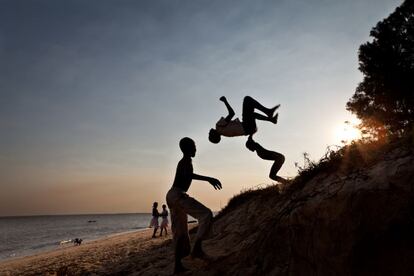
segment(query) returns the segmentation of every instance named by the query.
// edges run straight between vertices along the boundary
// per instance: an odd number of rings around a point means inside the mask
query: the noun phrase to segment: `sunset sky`
[[[302,152],[308,152],[315,161],[322,156],[327,146],[340,144],[342,123],[353,118],[344,106],[363,77],[358,70],[358,46],[368,40],[371,28],[395,9],[403,0],[342,0],[206,1],[183,0],[135,1],[80,0],[76,1],[29,1],[1,0],[0,5],[0,216],[13,215],[150,212],[153,201],[165,203],[165,195],[172,183],[177,162],[182,157],[177,144],[181,137],[188,136],[196,141],[198,152],[193,162],[196,173],[217,177],[222,181],[223,190],[217,192],[207,183],[194,181],[189,193],[214,210],[224,207],[230,197],[246,188],[271,183],[267,176],[272,163],[260,159],[244,147],[246,137],[225,138],[216,146],[207,140],[209,130],[226,110],[218,98],[224,94],[240,117],[243,96],[250,95],[269,107],[281,103],[279,123],[258,122],[258,131],[254,138],[264,147],[284,154],[287,160],[279,175],[292,177],[298,172],[293,163],[303,163]]]

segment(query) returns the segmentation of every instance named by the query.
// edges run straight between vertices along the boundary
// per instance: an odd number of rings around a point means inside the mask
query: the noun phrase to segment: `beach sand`
[[[93,241],[85,242],[80,246],[68,245],[59,249],[25,257],[0,262],[0,275],[114,275],[173,275],[173,248],[171,230],[167,236],[151,238],[153,229],[146,229],[139,231],[120,234]],[[183,264],[191,270],[184,275],[217,275],[208,270],[211,263],[198,259],[194,259],[190,257],[183,258]],[[214,241],[206,241],[204,245],[208,253],[212,253],[214,257],[222,254],[223,245]],[[190,230],[198,225],[192,222],[189,226],[191,241],[194,242],[195,232]]]
[[[7,260],[0,263],[0,275],[171,275],[173,270],[173,258],[172,237],[170,231],[168,236],[155,239],[151,238],[152,232],[152,228],[140,231],[121,234],[94,241],[86,242],[79,246],[69,246],[55,250],[31,256],[11,260]]]
[[[69,245],[59,249],[21,258],[0,262],[0,275],[111,275],[172,275],[174,267],[173,263],[174,257],[171,230],[167,236],[151,238],[153,229],[146,229],[139,231],[120,234],[93,241],[83,243],[79,246]],[[183,261],[184,265],[192,270],[188,274],[198,274],[209,275],[209,273],[201,272],[209,265],[204,261],[187,257]],[[189,224],[190,230],[198,225],[194,224]],[[190,237],[194,242],[194,233]]]

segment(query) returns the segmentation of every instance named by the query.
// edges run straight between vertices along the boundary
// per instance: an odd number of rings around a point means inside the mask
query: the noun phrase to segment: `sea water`
[[[83,242],[97,239],[119,233],[140,230],[148,227],[151,218],[151,214],[110,214],[106,215],[70,215],[48,216],[12,217],[0,217],[0,260],[3,260],[30,255],[44,251],[59,248],[70,245],[73,246],[73,243],[66,243],[64,242],[78,238],[83,239]],[[65,245],[61,245],[62,240]]]

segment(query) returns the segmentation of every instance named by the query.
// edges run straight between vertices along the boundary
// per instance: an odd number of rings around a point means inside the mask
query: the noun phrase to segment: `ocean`
[[[80,215],[33,216],[25,217],[0,217],[0,261],[8,259],[30,255],[41,252],[74,244],[64,242],[78,238],[83,239],[83,242],[102,238],[110,235],[147,228],[151,218],[151,214],[135,213],[137,214]],[[66,245],[61,245],[62,241]]]

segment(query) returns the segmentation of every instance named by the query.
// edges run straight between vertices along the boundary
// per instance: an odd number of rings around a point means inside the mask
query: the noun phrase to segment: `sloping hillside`
[[[231,199],[227,206],[216,216],[212,236],[204,243],[206,252],[218,258],[210,263],[186,257],[183,262],[190,270],[186,275],[414,275],[414,140],[406,139],[380,146],[355,144],[330,153],[317,164],[311,162],[290,184],[284,187],[276,186],[245,192]],[[151,232],[129,234],[53,252],[0,266],[0,275],[171,275],[173,268],[173,248],[170,237],[151,239]]]
[[[360,158],[349,160],[351,157],[344,154],[337,160],[328,160],[327,164],[336,162],[335,166],[320,164],[322,169],[315,168],[299,177],[289,186],[282,191],[276,186],[245,193],[233,198],[228,205],[216,218],[212,239],[206,241],[206,251],[219,257],[217,261],[193,271],[194,275],[353,275],[361,274],[402,275],[414,275],[414,153],[412,142],[399,143],[377,150],[367,158],[369,152],[361,151]],[[346,163],[353,162],[352,166]]]

